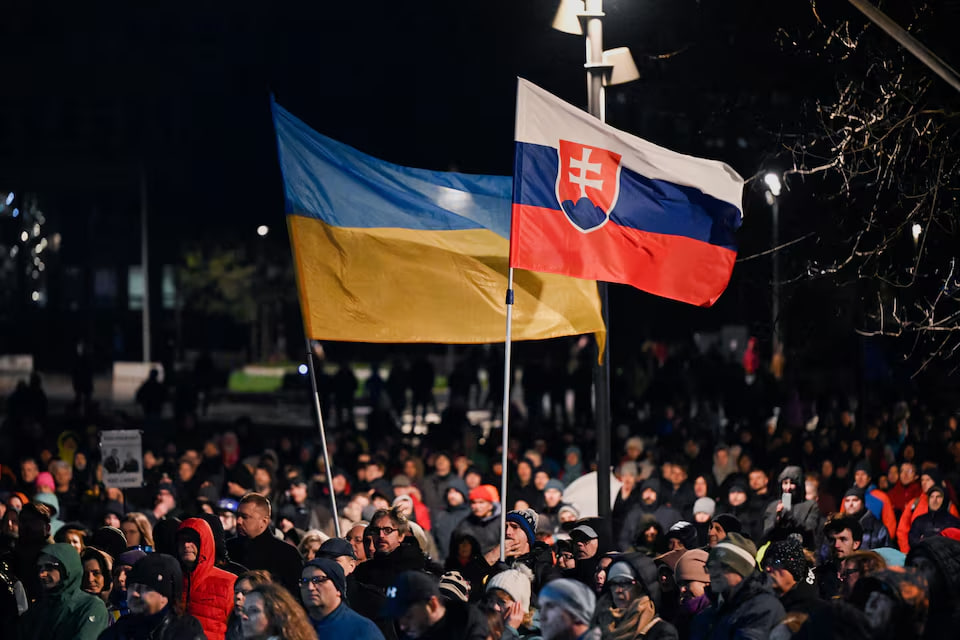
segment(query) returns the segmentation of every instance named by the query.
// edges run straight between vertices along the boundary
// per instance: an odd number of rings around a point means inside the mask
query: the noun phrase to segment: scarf
[[[603,640],[632,640],[638,637],[642,637],[661,620],[656,614],[653,601],[647,596],[642,596],[633,601],[626,607],[622,609],[612,607],[608,610],[612,619],[610,623],[602,626]]]

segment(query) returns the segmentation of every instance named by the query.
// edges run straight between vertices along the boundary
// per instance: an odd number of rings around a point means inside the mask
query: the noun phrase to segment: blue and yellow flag
[[[298,279],[299,294],[307,332],[312,339],[370,342],[492,343],[504,341],[512,181],[510,177],[472,175],[407,168],[382,161],[321,135],[274,102],[273,113],[286,198],[286,211]],[[605,335],[596,283],[554,274],[517,271],[514,282],[513,340],[526,340],[592,333],[602,342]]]

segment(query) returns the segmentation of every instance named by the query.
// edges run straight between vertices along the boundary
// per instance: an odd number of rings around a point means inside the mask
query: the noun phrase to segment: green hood
[[[41,553],[56,558],[64,568],[61,572],[61,583],[48,593],[60,596],[67,594],[79,592],[82,580],[82,563],[76,549],[69,544],[64,543],[48,544],[42,549]]]

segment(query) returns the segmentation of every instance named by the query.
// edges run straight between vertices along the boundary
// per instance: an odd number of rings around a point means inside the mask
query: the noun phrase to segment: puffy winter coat
[[[52,589],[43,593],[40,599],[29,608],[19,619],[19,640],[94,640],[108,627],[108,614],[102,599],[80,590],[82,575],[82,566],[79,555],[70,544],[60,543],[45,546],[41,552],[57,559],[61,566],[61,582]]]
[[[209,640],[223,640],[227,629],[227,621],[234,604],[234,594],[233,590],[236,576],[221,569],[215,567],[215,544],[212,531],[207,522],[200,518],[189,518],[182,523],[178,530],[191,529],[199,533],[200,541],[197,564],[192,572],[184,572],[184,594],[187,612],[199,620]]]
[[[909,539],[910,530],[915,519],[927,513],[928,509],[928,498],[926,494],[921,495],[908,503],[901,516],[897,530],[897,541],[901,551],[905,553],[909,553],[911,546]],[[948,512],[954,516],[960,516],[955,506],[951,503]]]

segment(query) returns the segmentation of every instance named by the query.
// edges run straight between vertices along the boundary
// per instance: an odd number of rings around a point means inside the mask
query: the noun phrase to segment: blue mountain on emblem
[[[588,198],[582,197],[574,205],[571,200],[566,200],[561,203],[561,207],[573,225],[583,231],[591,231],[600,226],[607,220],[608,214],[600,207],[596,205]]]

